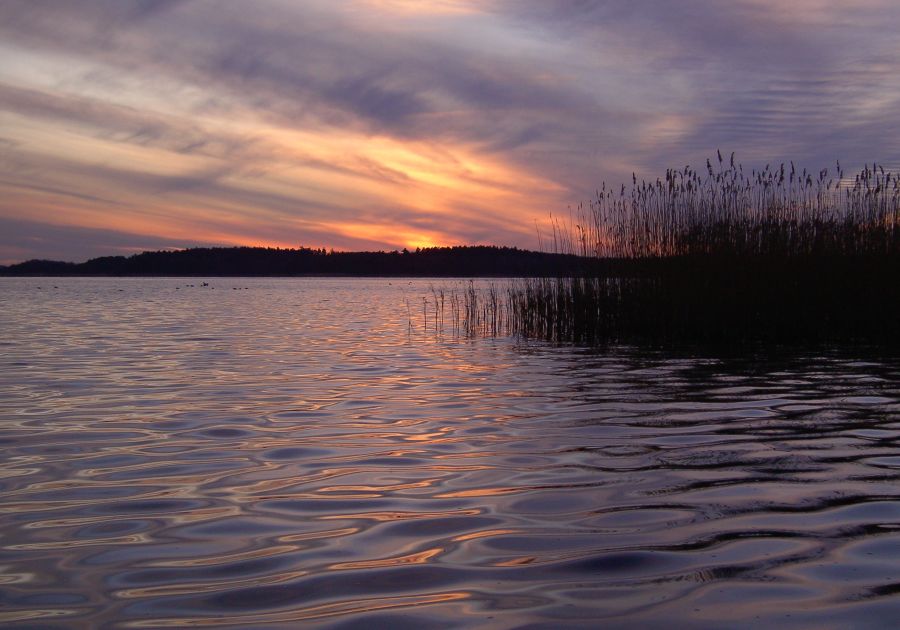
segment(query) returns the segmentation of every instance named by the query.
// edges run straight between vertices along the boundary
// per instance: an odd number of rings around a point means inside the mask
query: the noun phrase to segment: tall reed
[[[839,163],[833,172],[798,170],[793,163],[749,171],[718,154],[716,162],[708,160],[703,173],[688,167],[668,170],[663,178],[648,183],[633,177],[632,186],[615,190],[603,185],[592,202],[579,206],[569,222],[551,218],[553,251],[582,256],[582,270],[572,277],[521,280],[508,285],[502,306],[495,291],[485,295],[472,288],[464,294],[465,328],[469,333],[498,331],[498,321],[506,333],[555,341],[601,343],[639,340],[665,344],[770,342],[774,343],[853,341],[900,346],[900,177],[873,164],[847,179]]]
[[[877,165],[867,166],[852,179],[847,179],[838,161],[834,172],[824,168],[816,173],[796,169],[793,163],[746,172],[732,157],[727,163],[719,153],[717,167],[708,159],[704,173],[690,168],[666,170],[665,177],[651,182],[634,179],[631,187],[608,188],[605,182],[592,201],[578,207],[572,226],[553,221],[553,241],[563,252],[598,258],[634,259],[715,254],[734,256],[877,255],[896,254],[900,248],[900,177]]]

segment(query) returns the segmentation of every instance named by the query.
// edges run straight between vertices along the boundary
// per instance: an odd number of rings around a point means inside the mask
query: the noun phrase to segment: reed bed
[[[512,283],[501,290],[494,282],[487,286],[477,286],[471,281],[464,285],[437,287],[431,287],[428,295],[422,297],[421,317],[414,317],[407,298],[406,302],[409,333],[418,330],[441,337],[449,335],[453,337],[494,337],[510,334],[514,328],[510,306]]]
[[[555,252],[580,255],[583,264],[573,276],[514,280],[503,288],[478,289],[472,285],[453,298],[456,332],[468,336],[508,334],[553,341],[597,344],[639,342],[664,345],[769,343],[774,344],[854,342],[900,347],[900,178],[878,166],[866,167],[852,178],[846,178],[840,166],[813,173],[788,165],[749,171],[718,154],[717,165],[708,160],[705,173],[691,169],[671,170],[655,182],[637,181],[616,191],[603,186],[593,201],[578,208],[568,222],[553,219],[552,246]]]
[[[717,169],[709,160],[704,174],[689,167],[668,170],[664,178],[651,182],[634,180],[630,190],[623,185],[618,191],[602,186],[595,199],[579,207],[571,224],[553,223],[554,246],[565,252],[598,259],[639,259],[688,256],[772,257],[896,255],[900,249],[900,177],[877,165],[867,166],[852,179],[847,179],[838,161],[835,170],[823,169],[815,173],[797,170],[793,163],[744,172],[743,166],[735,164],[733,154],[727,163],[719,153]]]

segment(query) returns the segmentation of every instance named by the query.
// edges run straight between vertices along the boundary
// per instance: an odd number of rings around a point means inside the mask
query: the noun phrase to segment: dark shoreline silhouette
[[[576,274],[581,269],[579,256],[539,252],[496,246],[457,246],[385,252],[336,252],[310,248],[288,249],[253,247],[208,248],[147,252],[130,256],[110,256],[95,258],[82,263],[42,260],[31,260],[0,268],[0,276],[106,276],[110,277],[151,276],[225,277],[230,276],[270,277],[331,276],[391,277],[532,277]]]

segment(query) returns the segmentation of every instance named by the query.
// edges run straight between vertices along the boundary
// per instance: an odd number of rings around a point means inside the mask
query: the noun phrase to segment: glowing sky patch
[[[226,0],[95,0],[80,2],[8,0],[0,4],[0,263],[36,257],[81,260],[94,255],[196,245],[240,244],[386,250],[452,244],[498,244],[537,248],[536,226],[589,198],[602,181],[617,184],[637,175],[654,178],[669,166],[700,165],[720,147],[748,164],[791,159],[817,169],[841,159],[848,169],[875,159],[900,165],[900,135],[885,132],[900,124],[900,6],[888,0],[859,0],[838,5],[820,0],[787,3],[770,0],[656,2],[533,0],[387,0],[230,2]]]

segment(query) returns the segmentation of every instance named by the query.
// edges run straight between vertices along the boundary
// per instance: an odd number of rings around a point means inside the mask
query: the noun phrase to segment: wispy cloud
[[[77,3],[36,0],[5,0],[0,11],[0,219],[29,222],[30,230],[110,230],[146,236],[147,243],[262,243],[363,248],[397,248],[414,244],[491,242],[535,247],[533,224],[588,197],[603,179],[614,182],[702,160],[720,147],[750,161],[797,159],[817,168],[839,158],[847,165],[880,159],[900,166],[900,142],[890,131],[900,123],[900,6],[888,0],[860,0],[838,5],[820,0],[786,3],[768,0],[658,2],[531,0],[449,0],[427,3],[387,0],[267,2],[97,0]],[[54,253],[34,239],[15,246],[5,239],[0,259]],[[102,240],[82,239],[81,251],[102,254]]]

